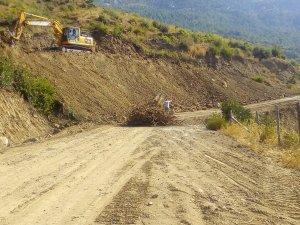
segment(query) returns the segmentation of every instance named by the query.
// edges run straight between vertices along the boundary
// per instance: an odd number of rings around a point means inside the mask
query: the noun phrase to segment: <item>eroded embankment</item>
[[[71,111],[84,120],[103,122],[123,121],[125,116],[133,105],[147,102],[158,94],[162,94],[173,101],[176,111],[188,111],[212,107],[216,103],[228,98],[238,100],[244,103],[254,102],[281,97],[288,94],[287,81],[296,72],[290,67],[286,67],[285,70],[281,70],[282,65],[274,60],[272,70],[255,60],[246,60],[226,62],[220,62],[213,65],[204,60],[193,63],[156,58],[148,58],[128,46],[128,50],[123,46],[121,52],[101,50],[95,53],[70,53],[39,51],[28,51],[21,48],[13,49],[6,49],[16,61],[29,68],[33,73],[45,76],[55,84],[59,97]],[[264,76],[266,82],[259,83],[251,79],[259,74]]]
[[[29,138],[35,137],[36,138],[44,136],[51,132],[51,128],[46,118],[41,115],[26,102],[23,98],[16,94],[12,92],[1,90],[0,93],[0,117],[1,115],[0,124],[0,136],[4,137],[8,139],[10,145],[12,144],[19,143],[25,141]],[[0,146],[1,149],[1,143]]]

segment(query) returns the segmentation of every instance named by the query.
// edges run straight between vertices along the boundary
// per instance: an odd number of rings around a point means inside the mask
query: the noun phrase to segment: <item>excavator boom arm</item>
[[[19,40],[22,34],[24,26],[24,23],[26,19],[26,14],[27,13],[23,12],[20,15],[20,16],[16,24],[14,34],[12,36],[14,39]]]
[[[61,36],[63,33],[63,28],[59,21],[51,20],[45,17],[40,16],[24,12],[21,12],[20,16],[16,24],[14,34],[12,35],[13,39],[18,40],[20,39],[23,31],[24,25],[24,24],[32,26],[41,26],[52,27],[53,30],[56,38],[60,41]],[[28,19],[27,18],[28,16],[32,18]]]

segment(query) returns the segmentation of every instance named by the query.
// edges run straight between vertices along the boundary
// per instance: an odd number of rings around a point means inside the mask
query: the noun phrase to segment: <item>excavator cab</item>
[[[67,28],[63,28],[63,42],[74,41],[77,39],[79,39],[80,35],[80,30],[79,28],[69,27],[65,27]]]
[[[71,48],[76,49],[84,49],[93,50],[94,42],[92,37],[82,34],[80,28],[74,27],[65,27],[67,28],[63,28],[63,31],[61,44],[62,46]]]

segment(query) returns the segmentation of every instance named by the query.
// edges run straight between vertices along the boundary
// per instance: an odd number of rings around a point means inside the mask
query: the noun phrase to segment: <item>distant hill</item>
[[[196,31],[215,32],[227,37],[246,39],[251,42],[270,45],[278,45],[284,48],[289,57],[300,59],[300,0],[212,0],[208,1],[204,0],[108,0],[94,0],[99,4],[141,14],[148,17],[187,28]]]

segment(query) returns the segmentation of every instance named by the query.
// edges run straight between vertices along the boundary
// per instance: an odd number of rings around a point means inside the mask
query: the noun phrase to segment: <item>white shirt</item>
[[[165,102],[164,100],[164,107],[166,108],[170,108],[171,102],[170,100],[166,100]]]

